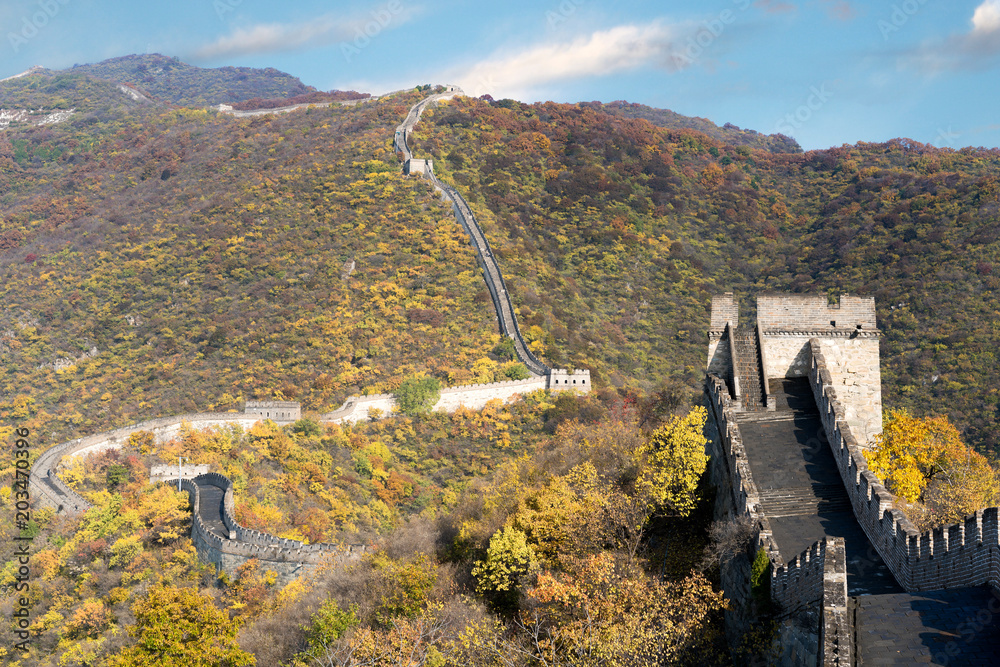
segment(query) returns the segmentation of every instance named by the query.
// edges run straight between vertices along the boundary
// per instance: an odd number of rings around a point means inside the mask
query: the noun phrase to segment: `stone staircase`
[[[808,487],[760,490],[759,495],[762,509],[767,516],[772,518],[814,515],[823,512],[852,512],[849,498],[842,484],[815,484]]]
[[[736,355],[736,362],[735,366],[740,388],[743,410],[749,412],[758,412],[766,409],[762,397],[761,364],[759,356],[759,348],[756,328],[751,327],[745,328],[740,327],[735,331],[734,340]]]

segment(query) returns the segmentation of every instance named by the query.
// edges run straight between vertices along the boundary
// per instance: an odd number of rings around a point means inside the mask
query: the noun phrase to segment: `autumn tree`
[[[477,561],[472,572],[477,580],[477,590],[491,600],[498,609],[508,610],[515,608],[519,597],[519,587],[522,579],[537,568],[537,559],[523,532],[508,525],[504,527],[491,538],[485,560]]]
[[[945,416],[917,418],[905,410],[889,411],[883,432],[876,437],[873,448],[864,452],[871,471],[882,479],[891,492],[910,503],[916,503],[913,519],[922,527],[958,521],[979,509],[997,504],[1000,499],[1000,486],[996,472],[982,455],[970,449],[963,443],[957,430]]]
[[[111,667],[238,667],[255,664],[253,657],[238,647],[235,638],[239,626],[223,611],[218,609],[210,598],[192,589],[158,585],[133,605],[132,609],[136,622],[127,631],[137,641],[109,660]]]
[[[711,641],[710,617],[724,608],[725,600],[706,579],[696,574],[677,582],[664,583],[633,570],[618,568],[611,553],[600,553],[585,559],[576,571],[561,573],[542,573],[528,595],[535,604],[536,622],[521,622],[522,630],[536,633],[537,658],[546,664],[660,665],[692,661]]]
[[[708,457],[705,452],[706,440],[703,434],[707,413],[705,407],[699,406],[692,409],[686,416],[669,418],[664,425],[654,431],[640,453],[643,461],[636,484],[637,490],[648,499],[649,503],[659,506],[678,516],[687,517],[696,506],[698,499],[696,491],[701,477],[707,467]]]

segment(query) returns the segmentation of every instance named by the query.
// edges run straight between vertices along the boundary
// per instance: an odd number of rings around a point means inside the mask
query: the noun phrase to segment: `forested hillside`
[[[999,150],[939,149],[907,140],[850,146],[801,154],[779,154],[724,144],[695,131],[661,129],[644,120],[625,120],[582,105],[493,103],[461,98],[428,114],[413,141],[415,153],[433,156],[439,177],[455,183],[477,210],[506,271],[508,286],[521,304],[522,328],[538,327],[546,337],[545,352],[556,365],[592,367],[602,383],[647,386],[666,376],[679,376],[696,386],[703,374],[708,303],[712,294],[732,290],[747,298],[764,291],[851,293],[876,296],[882,344],[883,391],[886,405],[949,415],[975,445],[992,450],[998,442],[998,395],[991,380],[1000,369],[994,340],[1000,304]],[[745,317],[752,316],[752,297],[743,299]]]
[[[665,109],[657,109],[644,105],[622,101],[608,103],[593,102],[580,104],[610,114],[633,119],[640,118],[648,120],[655,125],[670,129],[692,129],[728,145],[762,149],[777,153],[801,153],[802,149],[793,138],[780,134],[766,135],[751,129],[742,129],[728,122],[721,127],[707,119],[687,116]]]
[[[77,74],[86,74],[95,78],[134,86],[162,101],[184,106],[206,106],[239,102],[253,98],[283,98],[315,92],[314,88],[305,85],[296,77],[273,68],[259,69],[243,67],[200,68],[183,62],[176,58],[155,54],[116,57],[96,64],[77,65],[66,72]]]
[[[104,83],[79,74],[39,74],[4,82],[1,95],[37,106],[81,108],[67,124],[14,128],[0,135],[0,266],[4,272],[3,363],[8,370],[3,402],[5,414],[22,418],[43,413],[49,430],[66,433],[59,421],[92,426],[185,409],[226,408],[253,394],[301,398],[309,409],[331,408],[354,390],[390,390],[402,375],[425,370],[452,384],[480,379],[473,362],[486,358],[497,342],[488,300],[462,233],[425,183],[400,176],[389,148],[392,129],[419,94],[280,117],[237,120],[199,110],[155,111],[120,93],[110,105]],[[997,284],[997,151],[937,149],[905,140],[786,155],[722,143],[693,130],[660,128],[644,120],[621,118],[589,105],[494,103],[463,98],[430,111],[413,138],[417,154],[433,156],[439,175],[459,187],[473,204],[500,256],[525,330],[554,365],[591,367],[600,383],[646,390],[672,375],[697,388],[702,373],[708,302],[713,293],[732,289],[747,297],[762,290],[868,294],[876,296],[884,338],[883,377],[887,405],[949,414],[972,442],[989,449],[995,444],[997,397],[988,380],[999,364],[992,344]],[[88,112],[85,100],[102,100]]]
[[[486,358],[499,341],[488,297],[463,231],[426,182],[402,177],[390,148],[393,129],[418,94],[348,108],[332,107],[282,116],[236,119],[198,109],[80,114],[62,125],[12,130],[0,136],[0,300],[0,349],[4,378],[0,415],[56,437],[151,416],[209,409],[234,409],[253,396],[298,399],[310,410],[330,410],[351,393],[391,391],[406,376],[423,370],[452,385],[491,379],[498,365]]]
[[[236,407],[243,396],[277,394],[303,399],[309,409],[328,409],[354,390],[390,390],[403,374],[425,370],[453,384],[479,378],[472,365],[497,343],[488,301],[461,231],[424,183],[400,177],[389,149],[392,129],[419,94],[280,117],[236,120],[200,110],[156,111],[83,74],[36,74],[2,84],[2,98],[37,107],[81,109],[67,124],[12,128],[0,137],[0,266],[4,272],[3,359],[10,381],[2,399],[8,416],[44,415],[54,433],[61,421],[90,426],[186,409]],[[660,128],[642,119],[626,119],[590,105],[495,103],[464,98],[430,111],[414,136],[415,151],[435,157],[438,173],[469,197],[498,250],[525,330],[554,365],[592,367],[600,383],[646,390],[671,375],[696,388],[702,375],[707,307],[711,294],[731,289],[748,296],[763,289],[875,295],[884,338],[883,370],[886,404],[926,412],[947,412],[973,442],[990,449],[995,443],[997,397],[987,380],[999,365],[992,345],[997,284],[997,151],[939,149],[903,140],[790,155],[726,144],[693,130]]]
[[[122,450],[66,465],[62,474],[96,505],[86,516],[65,519],[40,510],[23,530],[4,523],[0,585],[12,590],[15,532],[32,539],[31,652],[22,664],[126,666],[156,655],[146,638],[164,636],[163,609],[190,631],[167,648],[178,666],[210,654],[215,664],[304,665],[339,659],[337,650],[373,662],[406,650],[435,665],[555,662],[580,654],[632,665],[638,657],[684,664],[729,664],[719,629],[722,598],[709,582],[720,560],[743,547],[739,525],[709,537],[702,408],[689,409],[703,381],[710,296],[731,289],[744,299],[744,318],[762,290],[875,295],[883,338],[883,390],[886,406],[949,415],[972,444],[994,450],[1000,397],[990,378],[1000,370],[994,339],[1000,304],[1000,150],[942,150],[905,140],[799,153],[786,140],[726,127],[705,135],[667,112],[623,105],[534,104],[461,98],[426,111],[409,143],[417,156],[434,158],[436,174],[465,194],[491,241],[531,347],[554,366],[591,368],[596,392],[586,398],[535,393],[509,406],[392,419],[343,427],[303,420],[292,426],[192,432],[159,446],[139,436]],[[239,409],[248,398],[299,399],[308,415],[331,409],[351,393],[392,391],[405,379],[431,375],[446,385],[499,380],[508,356],[473,251],[452,212],[425,179],[403,176],[391,147],[394,130],[422,90],[275,116],[237,118],[205,108],[220,101],[314,96],[277,72],[202,70],[157,57],[131,57],[62,73],[41,71],[0,84],[0,108],[77,111],[66,120],[48,125],[13,124],[0,135],[0,434],[26,426],[36,453],[61,439],[145,418],[193,411]],[[211,465],[235,480],[237,518],[248,526],[307,541],[363,541],[373,549],[360,565],[283,589],[254,563],[221,578],[194,557],[184,496],[145,484],[150,464],[180,456]],[[0,465],[0,505],[11,510],[13,460]],[[117,86],[132,82],[152,99],[137,99]]]

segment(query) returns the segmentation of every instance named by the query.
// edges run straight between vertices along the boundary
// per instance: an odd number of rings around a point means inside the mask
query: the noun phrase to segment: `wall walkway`
[[[437,188],[452,202],[457,219],[469,236],[483,269],[484,277],[496,310],[501,333],[513,339],[518,358],[534,375],[545,376],[552,370],[535,356],[528,347],[519,329],[513,305],[497,260],[480,226],[467,202],[455,188],[439,181],[430,168],[429,176]],[[397,128],[394,143],[396,150],[402,155],[404,163],[414,158],[406,142],[424,110],[431,104],[450,99],[460,94],[460,90],[427,97],[414,105],[401,125]]]

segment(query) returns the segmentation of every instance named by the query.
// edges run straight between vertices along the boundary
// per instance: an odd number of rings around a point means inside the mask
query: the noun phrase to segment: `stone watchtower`
[[[251,401],[247,400],[245,404],[244,413],[259,415],[276,422],[281,423],[298,421],[301,417],[301,412],[300,403],[289,401]]]
[[[810,364],[809,342],[815,338],[822,349],[838,395],[846,410],[846,418],[859,436],[869,439],[882,431],[879,345],[874,298],[844,295],[834,304],[824,295],[760,295],[757,300],[757,322],[739,326],[739,303],[731,292],[713,297],[709,338],[708,371],[726,379],[732,397],[743,411],[774,410],[774,404],[769,387],[770,381],[808,376]]]

